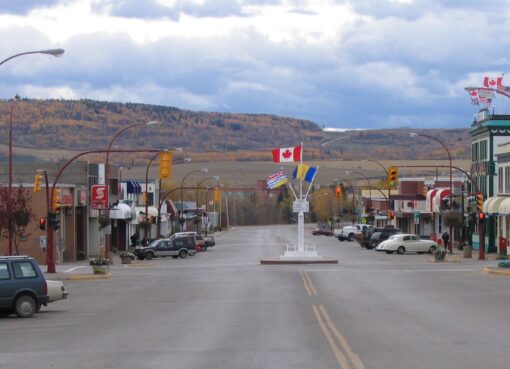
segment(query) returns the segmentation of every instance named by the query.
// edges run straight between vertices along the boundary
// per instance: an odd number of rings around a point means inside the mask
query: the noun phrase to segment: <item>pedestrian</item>
[[[137,245],[138,237],[137,233],[135,233],[130,237],[131,241],[131,245],[134,249]]]
[[[443,241],[444,245],[444,248],[447,249],[448,249],[449,235],[447,231],[445,231],[442,236]]]

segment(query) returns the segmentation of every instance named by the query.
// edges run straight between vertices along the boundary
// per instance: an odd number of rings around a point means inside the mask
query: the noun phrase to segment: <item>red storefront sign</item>
[[[108,207],[108,189],[106,185],[93,185],[91,188],[91,208],[94,209],[107,209]]]

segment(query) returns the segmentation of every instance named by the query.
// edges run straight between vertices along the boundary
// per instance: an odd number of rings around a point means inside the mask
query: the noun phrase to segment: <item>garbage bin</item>
[[[466,258],[472,258],[472,250],[471,246],[467,245],[466,244],[463,248],[463,257]]]

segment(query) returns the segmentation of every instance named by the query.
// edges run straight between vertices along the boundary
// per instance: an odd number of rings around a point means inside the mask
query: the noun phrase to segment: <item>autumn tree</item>
[[[35,219],[35,215],[30,207],[31,199],[30,192],[24,189],[20,183],[19,187],[12,188],[12,197],[9,199],[9,188],[5,186],[0,187],[0,232],[6,239],[8,236],[10,227],[12,228],[13,240],[16,254],[20,255],[20,247],[21,241],[27,237],[26,229],[31,221]],[[9,211],[9,204],[11,204],[11,211]]]

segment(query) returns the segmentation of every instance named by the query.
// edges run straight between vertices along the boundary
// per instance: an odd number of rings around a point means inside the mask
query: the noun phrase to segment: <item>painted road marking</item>
[[[350,363],[352,363],[353,368],[358,369],[365,369],[365,368],[359,357],[353,351],[345,337],[340,332],[330,319],[323,305],[316,306],[312,304],[312,308],[320,326],[336,358],[341,369],[350,369],[351,367]]]
[[[310,278],[307,273],[302,271],[300,274],[303,281],[304,285],[306,291],[309,296],[317,296],[317,291],[314,286]]]
[[[81,268],[89,268],[89,266],[77,266],[79,267],[74,267],[64,271],[64,272],[69,273]]]

